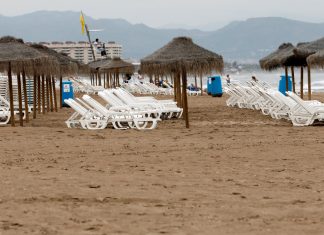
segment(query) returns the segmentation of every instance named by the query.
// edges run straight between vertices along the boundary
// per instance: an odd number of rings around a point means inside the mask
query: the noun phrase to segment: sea
[[[231,81],[239,81],[243,82],[247,81],[251,81],[252,74],[254,76],[259,80],[267,82],[269,84],[274,87],[274,88],[279,87],[279,82],[281,78],[284,74],[280,72],[266,72],[261,71],[257,72],[252,72],[254,73],[245,72],[230,74]],[[312,71],[311,76],[311,88],[313,92],[324,92],[324,71]],[[300,91],[300,72],[295,71],[295,81],[296,91]],[[308,89],[308,81],[307,74],[308,73],[304,72],[304,91],[306,92]],[[207,88],[207,83],[208,77],[206,76],[204,77],[203,78],[203,88]],[[193,76],[188,78],[188,83],[194,83],[195,80]],[[200,78],[197,79],[198,86],[200,86]],[[225,74],[221,77],[223,78],[223,82],[225,83]]]

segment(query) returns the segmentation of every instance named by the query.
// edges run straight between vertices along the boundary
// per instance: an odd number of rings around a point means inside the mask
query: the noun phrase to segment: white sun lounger
[[[81,98],[85,101],[95,109],[107,118],[113,125],[116,129],[123,129],[125,128],[123,124],[124,123],[125,123],[131,128],[135,128],[139,130],[151,129],[155,129],[157,125],[157,122],[161,119],[157,118],[153,118],[148,112],[142,111],[115,111],[109,110],[98,102],[89,96],[85,95]]]
[[[84,129],[95,130],[107,128],[108,122],[107,118],[101,115],[98,115],[98,113],[94,113],[93,111],[86,108],[79,103],[72,99],[67,99],[63,101],[70,106],[75,112],[72,115],[66,122],[66,123],[69,129],[70,128],[80,127]]]

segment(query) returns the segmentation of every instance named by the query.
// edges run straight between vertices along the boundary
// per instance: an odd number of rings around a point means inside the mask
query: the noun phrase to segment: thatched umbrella
[[[324,50],[324,37],[317,40],[307,43],[299,45],[298,47],[294,49],[294,54],[299,57],[303,58],[303,60],[307,62],[308,57],[309,57],[318,52],[322,50]],[[310,101],[311,97],[311,64],[308,63],[307,65],[308,75],[308,98]],[[314,56],[313,59],[310,59],[311,62],[314,58]]]
[[[87,65],[90,67],[90,71],[91,83],[93,85],[97,85],[101,86],[101,77],[99,71],[100,68],[104,66],[109,64],[111,60],[111,58],[105,58],[107,59],[97,60],[92,62]],[[99,84],[98,82],[99,79]]]
[[[149,75],[156,74],[169,74],[167,75],[176,74],[175,79],[177,82],[177,93],[178,101],[181,101],[180,86],[180,74],[182,74],[182,90],[184,114],[186,122],[186,127],[189,128],[188,106],[187,101],[187,74],[198,75],[208,74],[212,71],[217,71],[221,72],[223,70],[224,64],[222,56],[207,50],[193,43],[192,39],[187,37],[179,37],[174,39],[166,45],[152,54],[141,60],[141,72]]]
[[[54,58],[58,61],[59,67],[59,74],[58,74],[60,82],[60,108],[62,108],[62,104],[63,76],[65,76],[74,75],[78,73],[78,64],[74,61],[68,56],[64,54],[56,52],[56,51],[40,44],[31,44],[30,46],[47,55]],[[57,112],[57,105],[56,96],[55,81],[54,77],[50,77],[49,83],[48,83],[50,87],[54,88],[53,90],[55,111]],[[52,104],[52,94],[51,97],[51,110],[53,109]]]
[[[10,102],[11,118],[11,125],[14,126],[14,110],[12,84],[12,73],[17,73],[18,87],[19,110],[20,112],[20,125],[23,125],[22,104],[21,83],[20,76],[22,72],[23,79],[25,103],[26,117],[27,122],[28,120],[28,104],[26,88],[26,75],[31,75],[35,77],[37,73],[42,73],[48,71],[55,72],[57,67],[57,62],[53,58],[49,57],[35,49],[28,46],[24,44],[23,40],[14,38],[8,36],[0,38],[0,72],[8,71],[9,89]],[[34,101],[35,103],[35,96]]]
[[[280,45],[278,49],[267,56],[261,59],[259,62],[262,69],[270,71],[273,70],[283,67],[285,68],[286,82],[286,90],[288,90],[288,67],[291,67],[291,71],[293,86],[293,90],[295,93],[295,76],[294,67],[300,67],[301,69],[301,97],[303,97],[303,70],[307,65],[306,57],[302,55],[298,54],[296,54],[296,50],[300,47],[302,47],[309,44],[310,43],[299,43],[296,47],[294,46],[290,43],[282,43],[284,44]]]
[[[111,85],[115,86],[120,85],[119,82],[119,74],[122,73],[133,74],[135,70],[135,66],[132,64],[123,60],[120,58],[114,58],[107,64],[101,67],[99,70],[107,73],[107,83],[109,88]],[[111,74],[115,75],[114,76],[114,80],[113,84],[109,81],[111,77]]]

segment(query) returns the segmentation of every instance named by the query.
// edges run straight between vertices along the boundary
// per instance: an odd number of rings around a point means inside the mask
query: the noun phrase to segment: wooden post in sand
[[[292,85],[293,89],[294,94],[296,92],[295,89],[295,79],[294,66],[291,66],[291,71],[292,79],[292,83],[293,87]]]
[[[304,77],[304,70],[303,66],[301,66],[300,71],[301,75],[300,86],[300,97],[303,99],[304,94],[303,93]]]
[[[29,121],[29,114],[28,109],[29,111],[28,100],[27,88],[26,79],[26,75],[24,70],[24,68],[22,72],[23,86],[24,99],[25,113],[25,119],[27,124]]]
[[[10,109],[11,119],[11,126],[14,127],[15,125],[14,107],[13,95],[12,78],[11,62],[9,62],[8,67],[8,78],[9,94]]]
[[[33,85],[33,119],[36,119],[37,107],[36,108],[37,104],[37,77],[36,72],[33,77],[34,84]]]
[[[54,106],[55,112],[58,112],[57,101],[56,90],[55,83],[55,79],[53,75],[52,80],[53,92],[54,98],[53,96],[54,100]]]
[[[182,87],[183,103],[183,110],[186,126],[186,128],[189,128],[189,122],[188,109],[187,92],[187,76],[186,69],[184,66],[182,69]]]
[[[42,113],[41,112],[41,102],[42,98],[41,97],[41,77],[39,74],[37,77],[37,104],[38,102],[37,107],[38,105],[37,109],[38,107],[38,114]]]
[[[103,85],[102,84],[101,75],[99,69],[98,72],[99,86]]]
[[[54,111],[53,104],[53,92],[52,77],[50,76],[48,77],[49,81],[49,94],[50,98],[49,96],[50,100],[50,111],[52,112]]]
[[[47,112],[50,112],[50,102],[49,87],[49,76],[46,76],[46,96]]]
[[[23,126],[23,120],[22,103],[22,98],[21,81],[21,76],[19,71],[17,74],[18,93],[18,98],[19,114],[19,120],[20,126]]]
[[[42,88],[42,114],[45,114],[46,113],[45,106],[45,75],[42,75],[42,86],[41,84]]]
[[[195,88],[199,87],[198,86],[197,81],[197,76],[195,74]]]
[[[173,79],[172,83],[173,82],[174,96],[174,101],[177,102],[177,88],[175,80],[176,80],[175,74],[173,74],[173,78],[172,81]]]
[[[200,82],[201,92],[201,96],[203,96],[203,83],[202,79],[203,81],[202,77],[202,73],[200,76]]]
[[[63,101],[62,99],[63,89],[63,82],[62,75],[60,75],[60,108],[61,110],[63,106],[63,102],[62,104]]]
[[[106,88],[106,73],[104,71],[103,76],[104,84],[104,88]]]
[[[312,98],[311,82],[311,69],[310,65],[307,66],[308,76],[308,100],[311,100]]]
[[[285,66],[285,74],[286,88],[286,92],[289,91],[289,83],[288,72],[288,68],[289,67]]]
[[[106,76],[106,83],[107,87],[105,88],[110,88],[109,77],[110,79],[109,74],[107,71]]]
[[[177,102],[178,106],[182,108],[183,107],[182,104],[181,86],[181,75],[178,71],[176,74],[175,81],[176,81],[177,95]]]

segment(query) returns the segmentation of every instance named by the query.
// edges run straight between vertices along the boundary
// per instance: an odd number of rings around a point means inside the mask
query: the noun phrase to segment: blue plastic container
[[[70,107],[64,102],[65,99],[69,99],[70,98],[74,99],[74,96],[72,82],[70,81],[63,81],[62,84],[63,88],[62,93],[62,106],[66,107]]]
[[[279,83],[279,90],[282,94],[286,95],[286,76],[284,75],[282,75],[280,80]],[[292,91],[292,80],[291,76],[288,76],[288,91]]]
[[[219,76],[208,77],[209,88],[208,86],[208,92],[211,96],[216,97],[221,97],[223,95],[222,84],[221,77]]]

